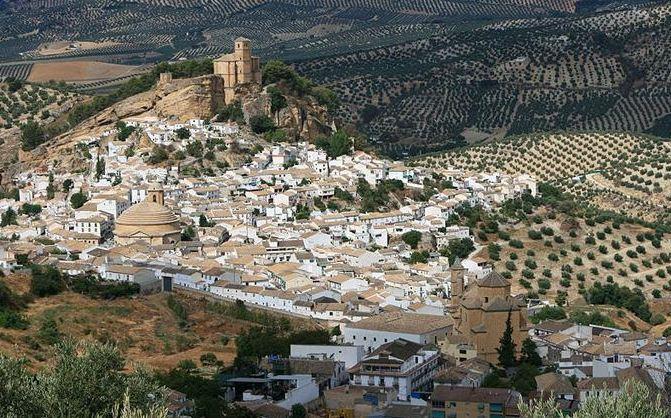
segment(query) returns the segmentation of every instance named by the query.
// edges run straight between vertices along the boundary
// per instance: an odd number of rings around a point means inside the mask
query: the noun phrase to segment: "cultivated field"
[[[653,299],[652,290],[659,289],[661,298],[671,296],[671,243],[670,237],[656,238],[654,230],[639,225],[608,222],[599,223],[592,221],[569,219],[559,215],[549,218],[542,212],[530,217],[529,221],[504,229],[510,236],[510,240],[501,240],[493,234],[489,238],[500,246],[499,260],[492,260],[497,271],[508,271],[521,280],[513,283],[515,293],[525,293],[530,289],[555,297],[558,291],[566,291],[571,299],[578,298],[580,289],[590,288],[597,281],[604,283],[609,281],[630,287],[640,287],[649,298]],[[529,230],[541,232],[540,236],[530,237]]]
[[[128,65],[114,64],[92,61],[53,61],[51,62],[39,62],[33,65],[31,70],[27,78],[28,81],[33,82],[63,81],[71,83],[76,83],[105,80],[114,79],[122,77],[126,77],[137,73],[137,67]]]
[[[560,134],[534,134],[497,140],[484,145],[474,146],[425,157],[421,160],[426,165],[437,168],[455,168],[467,170],[516,174],[528,173],[540,180],[552,182],[582,201],[590,202],[601,208],[623,213],[649,221],[667,221],[671,219],[668,209],[671,205],[671,156],[671,142],[648,136],[622,133],[564,133]]]
[[[511,19],[468,31],[455,30],[427,38],[361,51],[355,51],[298,62],[297,69],[313,79],[334,89],[345,103],[339,114],[344,120],[357,124],[371,135],[374,143],[388,154],[402,156],[463,145],[476,134],[476,138],[499,138],[505,135],[563,130],[651,132],[663,136],[671,136],[671,70],[667,64],[671,53],[671,6],[667,4],[640,9],[621,10],[595,15],[560,18]]]

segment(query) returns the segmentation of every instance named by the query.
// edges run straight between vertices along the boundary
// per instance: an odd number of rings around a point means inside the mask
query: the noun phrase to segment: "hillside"
[[[666,64],[671,57],[671,7],[666,1],[518,0],[431,2],[363,0],[335,0],[317,3],[310,0],[286,0],[271,2],[260,0],[178,1],[163,3],[154,1],[112,2],[101,8],[101,0],[9,1],[0,18],[7,35],[0,39],[0,75],[43,80],[45,69],[85,90],[108,89],[155,62],[218,55],[228,51],[231,39],[241,35],[249,37],[263,62],[276,57],[293,63],[300,74],[334,89],[343,103],[338,118],[369,134],[374,145],[391,156],[414,155],[517,134],[563,130],[648,132],[661,136],[671,135],[671,70]],[[89,68],[100,68],[100,74],[88,74]]]
[[[51,356],[50,346],[59,340],[70,337],[76,340],[91,338],[102,342],[115,342],[131,362],[140,362],[155,369],[166,370],[172,369],[180,360],[189,359],[198,363],[201,355],[210,351],[227,365],[231,364],[236,355],[235,336],[254,325],[254,322],[237,319],[221,313],[207,300],[185,293],[176,293],[173,297],[185,310],[186,321],[171,308],[166,294],[157,294],[110,300],[95,299],[69,291],[53,296],[34,299],[21,313],[29,322],[27,330],[0,328],[0,353],[29,359],[35,367],[41,367]],[[30,275],[14,274],[0,280],[19,296],[29,292]],[[297,329],[313,328],[315,324],[305,320],[291,320],[291,325]]]
[[[515,134],[561,130],[653,132],[658,135],[669,136],[669,120],[671,112],[671,70],[667,64],[671,53],[671,5],[664,5],[560,18],[519,19],[489,24],[476,29],[435,35],[429,38],[363,51],[358,51],[298,62],[298,71],[334,89],[344,103],[340,115],[345,120],[357,124],[370,134],[377,147],[392,155],[417,154]]]
[[[127,95],[118,92],[104,97],[98,101],[106,104],[98,108],[94,107],[97,102],[76,108],[68,114],[68,123],[61,125],[63,133],[52,137],[46,135],[44,141],[33,149],[19,151],[18,160],[11,158],[17,164],[7,168],[36,168],[42,170],[50,169],[59,172],[76,172],[87,169],[90,165],[90,154],[80,152],[79,146],[91,143],[91,138],[107,137],[97,146],[106,146],[106,141],[117,139],[107,134],[116,130],[118,122],[131,118],[167,120],[171,123],[185,123],[192,119],[214,120],[222,114],[238,113],[241,132],[254,141],[262,140],[252,130],[250,122],[255,117],[267,118],[271,124],[281,130],[285,138],[300,138],[311,140],[330,133],[333,120],[325,105],[310,91],[296,93],[281,80],[276,83],[283,100],[282,108],[271,112],[271,95],[264,86],[240,85],[235,92],[234,104],[225,105],[223,95],[223,83],[220,77],[209,74],[195,77],[175,78],[166,84],[153,81],[150,74],[131,81],[119,90],[123,92],[127,90],[138,91],[137,94]],[[132,146],[148,155],[152,150],[152,142],[145,136],[133,135]],[[4,148],[8,155],[16,155],[12,149]],[[143,88],[133,89],[136,85],[147,86]]]
[[[671,197],[669,183],[671,176],[671,160],[668,155],[671,148],[671,142],[648,136],[620,133],[559,133],[555,134],[535,134],[508,138],[477,146],[468,147],[440,154],[424,157],[422,161],[433,168],[448,167],[466,170],[517,174],[528,173],[543,181],[549,181],[580,199],[603,209],[620,212],[649,221],[670,221],[668,208]]]
[[[601,1],[553,0],[436,1],[340,0],[319,1],[309,0],[282,0],[278,1],[256,0],[181,0],[165,2],[150,0],[130,1],[80,0],[38,1],[10,0],[0,3],[0,25],[4,29],[0,44],[0,60],[27,59],[34,61],[57,58],[102,57],[139,62],[160,58],[201,56],[223,52],[232,38],[242,35],[248,36],[266,53],[279,51],[287,56],[311,56],[400,42],[450,30],[453,24],[501,19],[574,14],[578,8],[592,9],[600,6]],[[630,0],[608,2],[612,4],[639,3]]]

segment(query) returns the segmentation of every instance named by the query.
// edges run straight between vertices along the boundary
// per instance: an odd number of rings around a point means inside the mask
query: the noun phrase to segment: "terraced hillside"
[[[512,173],[528,173],[541,180],[551,182],[584,201],[592,203],[599,207],[650,221],[671,221],[671,214],[668,209],[671,205],[671,142],[644,135],[621,133],[562,133],[558,134],[534,134],[507,138],[482,145],[468,147],[422,158],[423,163],[437,168],[450,167],[478,171]]]
[[[566,293],[570,301],[597,282],[616,283],[621,286],[640,289],[652,300],[671,294],[671,285],[669,281],[671,274],[671,240],[666,236],[658,237],[654,230],[638,225],[601,220],[568,218],[562,214],[541,213],[530,216],[528,221],[505,228],[505,240],[490,234],[488,247],[482,254],[489,257],[496,269],[505,275],[515,277],[513,288],[516,293],[526,293],[529,289],[553,298],[560,293]]]
[[[429,1],[393,0],[37,0],[9,0],[0,5],[0,75],[31,79],[44,62],[51,64],[67,61],[143,65],[162,60],[214,56],[229,51],[233,37],[248,36],[262,59],[277,58],[291,61],[302,74],[321,84],[328,84],[338,93],[343,103],[338,115],[344,123],[358,125],[379,149],[393,156],[412,155],[514,134],[560,130],[615,130],[671,135],[671,5],[661,0],[474,0]],[[93,91],[123,80],[126,75],[87,82],[81,87]]]
[[[0,27],[4,28],[0,41],[0,60],[20,59],[41,60],[54,58],[101,57],[110,61],[145,62],[173,55],[177,58],[218,54],[229,48],[231,39],[238,36],[245,36],[252,39],[263,55],[276,55],[278,51],[286,57],[311,57],[403,42],[449,31],[455,23],[570,14],[576,11],[576,0],[518,0],[468,1],[354,0],[133,0],[129,1],[109,0],[11,0],[0,3]]]
[[[667,64],[671,58],[671,5],[667,4],[559,18],[551,17],[509,20],[466,31],[455,31],[405,43],[300,62],[297,68],[311,78],[336,90],[344,103],[340,115],[344,120],[357,124],[370,134],[378,147],[392,155],[416,154],[514,134],[562,130],[654,132],[659,135],[671,136],[671,67]]]

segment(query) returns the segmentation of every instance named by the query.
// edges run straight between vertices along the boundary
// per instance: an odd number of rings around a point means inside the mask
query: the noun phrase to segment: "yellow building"
[[[213,61],[214,70],[214,74],[223,78],[224,94],[224,99],[226,104],[232,103],[235,94],[235,87],[241,84],[254,83],[261,84],[261,76],[260,61],[259,57],[252,56],[251,45],[251,40],[240,37],[235,40],[235,45],[234,52],[220,57]]]
[[[181,232],[179,218],[172,213],[168,208],[164,206],[164,196],[162,190],[148,190],[147,198],[142,202],[132,206],[121,214],[116,222],[116,226],[114,231],[116,242],[122,245],[131,244],[142,240],[150,245],[158,245],[175,243],[180,240]]]
[[[465,270],[458,259],[451,268],[451,304],[449,309],[454,319],[454,335],[453,342],[458,344],[460,350],[465,351],[464,343],[468,344],[476,351],[478,356],[494,364],[498,364],[498,354],[496,350],[500,345],[500,340],[506,328],[506,322],[509,314],[518,356],[524,339],[528,336],[528,326],[525,307],[523,302],[511,296],[510,289],[510,282],[494,271],[483,277],[475,280],[464,288],[464,276]],[[449,338],[445,344],[450,345]]]
[[[494,388],[464,387],[444,385],[436,385],[431,397],[431,418],[477,418],[481,417],[496,418],[518,417],[520,415],[517,405],[522,399],[521,395],[516,391],[509,389]]]

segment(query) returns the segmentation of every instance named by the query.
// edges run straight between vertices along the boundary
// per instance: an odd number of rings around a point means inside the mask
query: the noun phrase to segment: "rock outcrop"
[[[223,80],[214,74],[200,77],[187,79],[175,79],[166,83],[160,83],[151,90],[128,98],[113,105],[81,123],[73,129],[51,140],[30,152],[21,152],[19,158],[22,168],[51,167],[57,170],[77,171],[84,168],[85,163],[74,149],[76,144],[83,141],[87,142],[113,127],[118,121],[129,118],[153,118],[185,122],[191,119],[211,119],[224,105]],[[287,107],[272,115],[270,109],[270,97],[262,87],[257,85],[243,85],[236,89],[235,99],[240,101],[246,121],[257,115],[263,114],[272,117],[278,127],[286,130],[290,138],[312,140],[319,136],[329,134],[333,123],[325,108],[320,106],[313,97],[297,97],[287,96]]]

